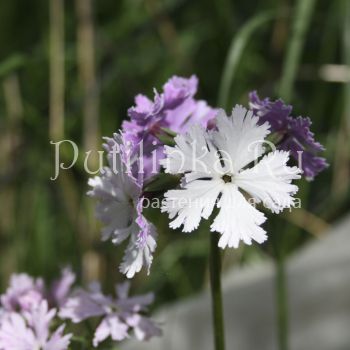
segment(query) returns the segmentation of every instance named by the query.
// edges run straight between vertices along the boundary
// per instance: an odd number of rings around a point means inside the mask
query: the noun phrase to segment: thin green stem
[[[279,350],[288,350],[288,299],[287,288],[286,267],[284,254],[281,251],[277,253],[275,260],[276,276],[276,286],[277,308],[277,316],[278,332],[278,336]]]
[[[222,292],[221,287],[221,256],[219,246],[218,248],[219,234],[217,233],[210,233],[210,281],[211,285],[212,307],[212,314],[214,333],[214,340],[215,350],[225,350],[224,322],[223,317]]]

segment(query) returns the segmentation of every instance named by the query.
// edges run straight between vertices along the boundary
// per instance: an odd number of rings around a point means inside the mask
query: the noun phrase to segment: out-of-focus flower
[[[258,125],[258,117],[253,116],[253,112],[237,105],[232,112],[232,116],[227,117],[222,110],[216,118],[216,131],[208,131],[199,126],[193,126],[187,134],[175,137],[176,147],[164,146],[167,158],[161,161],[167,173],[176,174],[180,173],[185,174],[181,189],[171,190],[165,193],[165,202],[162,210],[169,213],[170,219],[175,219],[171,222],[170,227],[177,228],[183,225],[183,232],[190,232],[197,228],[202,218],[208,219],[216,205],[220,209],[211,226],[211,231],[218,231],[221,235],[219,243],[220,248],[231,247],[238,247],[240,239],[247,244],[251,244],[252,240],[261,243],[266,240],[266,231],[259,226],[266,220],[265,215],[256,209],[253,204],[263,202],[264,206],[277,213],[284,209],[292,206],[294,202],[292,195],[299,189],[290,181],[300,178],[300,170],[296,167],[291,168],[286,165],[289,158],[288,152],[282,151],[270,152],[257,163],[258,159],[265,151],[263,144],[265,138],[269,133],[269,123]],[[253,161],[257,162],[254,166],[248,167]]]
[[[88,291],[81,289],[76,290],[61,308],[60,317],[71,319],[75,324],[92,317],[103,317],[95,332],[93,343],[95,347],[110,336],[113,341],[121,341],[129,336],[129,330],[134,330],[136,338],[140,340],[146,340],[152,337],[161,335],[161,330],[155,322],[142,314],[147,311],[147,307],[153,302],[153,294],[149,294],[135,297],[128,297],[129,287],[129,282],[116,286],[116,297],[107,296],[103,294],[98,283],[91,285]]]
[[[0,296],[0,304],[5,312],[20,312],[29,311],[37,307],[43,300],[47,300],[52,307],[59,307],[68,295],[75,280],[75,275],[68,267],[62,270],[60,278],[53,282],[52,286],[49,288],[46,287],[44,281],[40,278],[34,278],[24,273],[14,274],[11,276],[9,286],[4,294]]]
[[[61,306],[68,296],[70,294],[72,286],[77,278],[70,268],[67,267],[62,270],[60,278],[59,278],[53,282],[50,288],[48,298],[52,304],[56,307],[57,307]]]
[[[129,149],[125,143],[123,136],[119,134],[115,134],[113,138],[106,138],[107,143],[104,145],[108,155],[107,155],[109,166],[105,167],[101,175],[90,179],[88,184],[93,188],[87,193],[92,197],[98,199],[96,210],[96,217],[105,225],[102,231],[102,240],[106,240],[111,239],[114,244],[119,244],[129,238],[129,240],[120,269],[128,278],[133,277],[135,273],[139,272],[144,264],[149,272],[152,261],[152,254],[156,247],[156,232],[154,226],[146,220],[142,213],[142,207],[143,199],[142,192],[143,178],[138,176],[138,168],[134,169],[135,163],[130,157]]]
[[[174,76],[163,86],[163,91],[160,95],[156,90],[153,102],[145,95],[137,95],[135,98],[135,106],[130,108],[128,112],[131,121],[124,121],[123,126],[123,130],[126,142],[130,142],[133,146],[133,154],[138,153],[143,159],[142,169],[146,178],[155,173],[159,170],[158,161],[163,158],[163,143],[158,139],[157,135],[162,132],[162,128],[168,128],[177,133],[182,133],[188,130],[191,125],[199,124],[205,127],[210,126],[211,121],[215,116],[218,110],[209,107],[205,101],[193,99],[197,91],[198,80],[196,76],[185,78]],[[152,162],[151,159],[156,159],[156,162]]]
[[[38,307],[32,309],[21,314],[16,312],[9,312],[4,315],[0,324],[0,350],[67,350],[70,343],[71,334],[63,335],[64,325],[62,325],[52,333],[50,333],[50,327],[57,311],[54,309],[49,310],[48,307],[47,301],[44,300],[39,303]]]
[[[36,306],[43,300],[44,296],[45,288],[43,280],[40,278],[35,279],[28,275],[23,273],[19,274],[15,274],[11,276],[9,286],[5,293],[0,296],[0,300],[1,304],[5,311],[30,310],[34,306]]]
[[[268,98],[261,100],[255,90],[249,94],[250,103],[250,107],[259,118],[259,125],[268,122],[271,126],[271,131],[279,135],[280,140],[277,146],[279,149],[289,151],[295,160],[299,162],[302,168],[304,174],[307,179],[312,179],[318,174],[325,169],[328,165],[325,159],[316,155],[320,152],[324,150],[323,146],[318,142],[315,141],[314,136],[310,129],[312,123],[309,118],[297,117],[291,116],[292,106],[286,104],[281,100],[272,101]]]

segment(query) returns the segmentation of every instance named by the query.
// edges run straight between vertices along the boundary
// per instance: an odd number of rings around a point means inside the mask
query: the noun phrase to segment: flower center
[[[232,176],[230,175],[226,174],[222,176],[222,180],[226,183],[231,183],[232,181]]]

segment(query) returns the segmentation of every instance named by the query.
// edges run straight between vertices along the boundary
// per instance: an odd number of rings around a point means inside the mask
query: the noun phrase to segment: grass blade
[[[229,92],[233,79],[234,79],[237,68],[246,46],[253,33],[260,27],[271,20],[275,18],[277,15],[276,11],[266,11],[268,12],[261,13],[257,15],[251,19],[241,28],[237,34],[233,39],[230,46],[229,51],[225,64],[221,79],[220,87],[219,90],[218,103],[220,107],[225,108],[227,107]]]
[[[308,27],[311,21],[311,17],[315,4],[315,0],[298,0],[293,18],[294,18],[291,37],[286,54],[283,68],[279,94],[286,102],[290,101],[297,70],[301,57],[302,51],[305,41]]]

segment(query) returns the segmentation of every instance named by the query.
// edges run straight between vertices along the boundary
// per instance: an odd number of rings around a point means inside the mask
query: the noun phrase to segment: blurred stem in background
[[[219,237],[218,233],[209,232],[210,240],[210,282],[211,286],[212,308],[213,320],[214,336],[214,340],[215,350],[225,350],[225,336],[224,325],[223,304],[222,300],[221,277],[221,257],[220,248],[218,247]]]
[[[286,53],[278,95],[288,103],[292,98],[293,88],[301,58],[302,52],[306,38],[308,28],[311,21],[311,16],[313,12],[315,4],[315,0],[298,0],[293,15],[293,20],[291,32],[291,38]],[[287,228],[280,236],[276,237],[275,252],[276,283],[277,319],[277,323],[279,350],[288,350],[289,346],[288,311],[288,302],[286,266],[285,236],[290,233]]]
[[[64,134],[64,94],[65,86],[64,63],[65,52],[64,51],[64,0],[50,0],[50,47],[49,51],[50,71],[50,115],[49,136],[51,140],[59,140],[63,138]]]
[[[1,168],[5,170],[0,183],[0,198],[1,208],[0,239],[1,245],[7,247],[1,253],[0,275],[8,275],[18,267],[18,252],[15,247],[8,246],[2,242],[6,242],[15,233],[15,224],[17,219],[15,210],[16,206],[16,194],[11,185],[11,181],[18,171],[18,162],[13,162],[13,157],[15,157],[21,143],[21,132],[23,116],[23,104],[19,80],[17,73],[11,73],[4,78],[2,83],[4,96],[6,119],[6,125],[5,132],[1,133],[0,144],[1,149],[0,160]]]
[[[96,151],[99,138],[99,99],[95,68],[95,54],[94,33],[92,1],[90,0],[76,0],[77,26],[77,54],[78,68],[83,95],[83,142],[85,151]],[[91,165],[96,165],[98,158],[97,160],[96,154],[91,156]]]
[[[277,325],[279,350],[288,350],[288,329],[289,331],[288,322],[289,321],[288,314],[288,287],[286,271],[285,248],[285,239],[284,235],[289,232],[283,232],[278,233],[274,232],[275,242],[274,252],[275,274],[276,295]]]
[[[336,148],[334,154],[334,161],[335,169],[333,173],[332,190],[332,197],[338,199],[341,203],[346,197],[348,187],[349,189],[350,173],[349,166],[348,166],[350,158],[350,143],[349,139],[350,135],[350,83],[349,80],[344,83],[344,108],[342,113],[342,117],[340,121],[341,126],[338,131]],[[344,14],[343,46],[342,50],[342,54],[345,67],[350,67],[350,1],[344,0],[340,7]]]
[[[93,14],[93,4],[92,0],[76,0],[77,32],[77,61],[80,84],[82,92],[83,132],[83,146],[88,158],[87,163],[88,167],[93,171],[97,170],[98,162],[98,158],[97,149],[100,142],[99,119],[99,92],[96,74],[95,39],[95,32]],[[93,249],[84,253],[82,264],[83,268],[83,277],[86,281],[99,280],[103,264],[102,259]],[[90,246],[94,238],[95,224],[93,212],[93,203],[84,196],[82,205],[78,214],[81,222],[88,222],[86,226],[85,236],[86,246]]]
[[[283,67],[281,80],[278,95],[287,102],[290,102],[292,96],[293,88],[297,73],[298,68],[301,58],[302,52],[306,37],[307,31],[311,21],[311,16],[315,6],[315,0],[298,0],[292,18],[294,19],[292,25],[291,38],[289,42]]]

